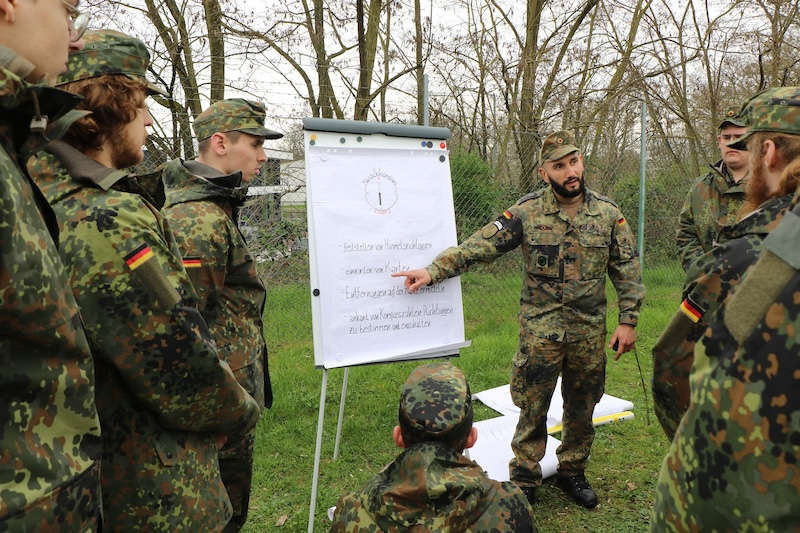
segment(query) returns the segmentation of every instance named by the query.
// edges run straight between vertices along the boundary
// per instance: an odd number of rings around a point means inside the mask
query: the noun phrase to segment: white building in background
[[[305,161],[301,159],[293,161],[291,152],[271,149],[264,149],[268,158],[262,171],[261,177],[256,180],[255,184],[249,187],[247,196],[256,196],[275,195],[280,197],[280,206],[297,206],[304,205],[306,201],[305,170]]]

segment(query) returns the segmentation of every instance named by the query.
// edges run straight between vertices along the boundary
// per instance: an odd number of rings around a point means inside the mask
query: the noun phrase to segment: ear
[[[478,436],[478,429],[472,426],[466,440],[465,449],[469,449],[469,448],[473,447],[477,440]]]
[[[210,147],[213,153],[218,156],[223,157],[227,152],[228,144],[228,140],[223,134],[219,132],[215,132],[210,139]]]
[[[541,178],[545,183],[549,183],[550,182],[549,177],[546,172],[543,166],[543,165],[539,167],[538,172]]]
[[[396,425],[393,430],[393,439],[397,447],[402,448],[406,447],[403,439],[401,430],[399,425]]]
[[[776,146],[774,141],[768,139],[763,142],[762,146],[763,156],[763,160],[765,165],[767,169],[774,170],[780,163],[780,157]]]
[[[0,0],[0,10],[5,21],[10,24],[14,23],[16,19],[16,7],[19,0]]]

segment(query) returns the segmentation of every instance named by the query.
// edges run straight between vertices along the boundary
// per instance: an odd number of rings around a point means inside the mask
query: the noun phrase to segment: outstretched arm
[[[406,271],[397,272],[392,274],[392,277],[405,277],[404,284],[405,288],[412,293],[431,283],[431,276],[426,269],[422,268],[423,269],[417,269]]]

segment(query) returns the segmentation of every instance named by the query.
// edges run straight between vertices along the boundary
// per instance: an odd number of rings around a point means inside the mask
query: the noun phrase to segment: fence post
[[[428,74],[424,74],[423,77],[423,126],[429,126],[429,79]]]
[[[640,169],[639,192],[638,229],[638,236],[637,243],[640,261],[640,266],[643,273],[644,267],[644,225],[645,209],[646,163],[647,151],[646,128],[647,113],[645,100],[641,104],[641,130],[640,153]]]

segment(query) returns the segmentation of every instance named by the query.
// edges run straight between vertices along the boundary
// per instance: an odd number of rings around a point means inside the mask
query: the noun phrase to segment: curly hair
[[[64,135],[63,140],[82,152],[101,150],[104,143],[121,132],[125,125],[134,120],[138,112],[144,105],[146,94],[146,84],[140,80],[121,75],[104,75],[97,77],[65,84],[59,88],[85,97],[75,108],[92,111],[91,114],[76,121]]]

